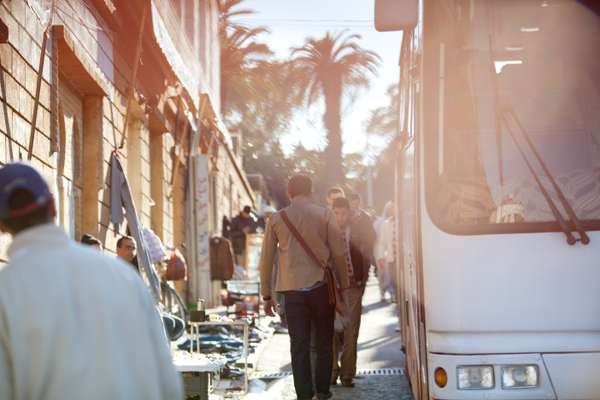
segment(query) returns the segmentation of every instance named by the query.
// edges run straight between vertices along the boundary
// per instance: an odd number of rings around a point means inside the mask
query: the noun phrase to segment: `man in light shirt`
[[[374,252],[375,258],[377,263],[377,267],[381,298],[381,302],[385,301],[385,295],[389,292],[390,301],[395,301],[396,295],[392,275],[394,271],[395,260],[394,247],[394,235],[393,231],[394,217],[394,207],[392,202],[386,204],[382,217],[378,219],[375,224],[375,228],[377,236]]]
[[[325,264],[330,265],[341,288],[348,287],[344,242],[331,211],[315,204],[311,201],[312,189],[312,180],[306,175],[296,175],[288,182],[288,194],[291,200],[291,205],[273,215],[267,225],[263,242],[260,264],[261,293],[263,297],[265,312],[272,317],[277,306],[274,296],[274,292],[284,293],[287,320],[291,344],[292,368],[296,393],[299,400],[310,400],[315,395],[314,391],[310,357],[311,329],[315,332],[315,346],[317,351],[315,363],[315,383],[317,399],[322,400],[331,398],[330,384],[333,356],[332,350],[335,306],[330,303],[330,291],[334,289],[327,286],[324,268]],[[275,287],[273,287],[274,260],[277,253],[279,254],[279,267]]]
[[[165,335],[149,292],[135,272],[121,261],[73,241],[54,223],[55,211],[53,198],[45,181],[36,170],[26,164],[16,163],[0,167],[0,230],[11,235],[13,241],[8,251],[9,263],[0,272],[0,399],[5,400],[97,400],[112,399],[177,400],[183,398],[181,382],[173,366]]]

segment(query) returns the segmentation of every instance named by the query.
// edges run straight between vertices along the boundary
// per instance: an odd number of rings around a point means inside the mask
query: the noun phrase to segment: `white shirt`
[[[174,369],[162,326],[148,290],[141,279],[129,265],[102,254],[90,247],[85,247],[70,240],[61,228],[49,224],[27,230],[16,236],[8,251],[10,261],[0,272],[0,400],[80,400],[121,399],[167,400],[183,399],[180,377]]]
[[[377,235],[374,253],[376,260],[385,259],[389,264],[394,262],[393,226],[394,220],[392,219],[386,219],[379,222],[376,231]]]

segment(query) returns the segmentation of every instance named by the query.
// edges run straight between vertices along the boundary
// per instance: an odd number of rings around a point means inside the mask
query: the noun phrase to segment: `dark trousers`
[[[330,305],[327,286],[324,285],[310,291],[304,292],[297,291],[285,292],[285,300],[288,329],[291,341],[291,348],[292,368],[296,393],[299,400],[310,399],[314,396],[310,354],[311,342],[311,329],[315,331],[316,362],[315,369],[315,386],[318,394],[329,394],[333,358],[332,345],[334,326],[334,317],[335,313],[334,306]]]

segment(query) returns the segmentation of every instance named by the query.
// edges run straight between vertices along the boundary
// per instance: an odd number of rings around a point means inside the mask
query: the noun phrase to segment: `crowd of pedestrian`
[[[173,366],[168,341],[185,329],[185,322],[159,310],[140,276],[136,240],[124,235],[117,242],[114,255],[103,254],[103,242],[89,234],[82,235],[80,243],[73,242],[55,222],[56,213],[53,196],[41,175],[28,164],[14,163],[0,167],[0,230],[13,236],[8,264],[0,270],[0,399],[42,398],[47,399],[177,399],[183,396],[180,379]],[[260,266],[261,294],[266,314],[272,316],[278,313],[286,320],[291,343],[292,367],[296,392],[299,400],[331,398],[331,384],[353,387],[357,368],[357,349],[362,311],[362,300],[371,267],[375,265],[383,300],[394,300],[393,264],[394,260],[394,209],[391,203],[386,206],[382,215],[374,221],[362,208],[360,195],[353,194],[347,198],[342,187],[333,187],[327,193],[325,206],[318,205],[312,197],[312,179],[304,175],[295,175],[288,182],[289,207],[266,214]],[[232,221],[228,230],[238,264],[244,257],[246,236],[261,228],[250,207],[245,207]],[[157,257],[165,258],[162,250]]]
[[[347,198],[343,189],[337,186],[331,188],[326,194],[326,206],[319,206],[312,197],[312,179],[304,175],[295,175],[288,181],[289,206],[272,215],[266,226],[260,263],[261,292],[266,314],[274,317],[281,301],[285,304],[285,315],[288,325],[294,384],[298,400],[327,399],[333,396],[329,388],[339,382],[346,387],[354,387],[354,380],[357,370],[357,350],[362,311],[362,301],[371,266],[375,265],[380,284],[382,301],[395,301],[393,279],[394,246],[393,205],[387,205],[382,216],[375,221],[362,207],[360,195],[353,193]]]

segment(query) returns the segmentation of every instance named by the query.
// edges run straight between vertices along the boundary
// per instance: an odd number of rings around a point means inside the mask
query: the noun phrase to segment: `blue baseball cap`
[[[9,163],[0,168],[0,219],[14,218],[28,214],[48,204],[52,199],[52,195],[46,182],[36,169],[27,164],[21,163]],[[9,201],[11,197],[17,190],[24,190],[30,193],[35,198],[33,202],[16,209],[9,206]]]

